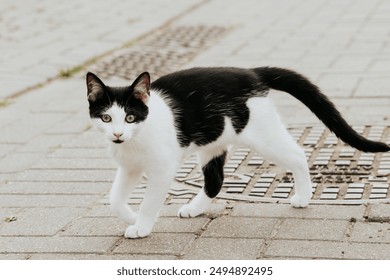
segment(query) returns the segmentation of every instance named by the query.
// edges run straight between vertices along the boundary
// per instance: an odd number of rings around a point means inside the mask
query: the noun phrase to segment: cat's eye
[[[131,115],[127,115],[125,119],[125,120],[127,123],[131,123],[135,121],[136,117],[135,116],[130,114]]]
[[[101,117],[101,120],[106,123],[111,122],[111,117],[109,115],[105,114],[104,113]]]

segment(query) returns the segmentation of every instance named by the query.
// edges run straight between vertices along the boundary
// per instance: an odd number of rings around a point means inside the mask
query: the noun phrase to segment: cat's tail
[[[261,67],[253,69],[253,70],[259,77],[261,81],[269,87],[273,89],[287,92],[299,100],[305,105],[339,138],[353,147],[365,152],[385,152],[390,150],[389,145],[379,142],[369,140],[358,134],[344,119],[331,101],[323,94],[321,92],[317,86],[313,84],[305,77],[293,71],[285,69],[273,67]]]

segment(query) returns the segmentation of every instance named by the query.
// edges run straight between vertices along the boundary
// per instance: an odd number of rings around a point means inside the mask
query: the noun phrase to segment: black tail
[[[301,75],[290,70],[272,67],[263,67],[253,69],[264,84],[273,89],[284,91],[290,94],[296,98],[309,108],[336,136],[353,147],[365,152],[385,152],[390,150],[389,145],[379,142],[369,140],[358,134],[344,119],[331,101],[323,94],[321,92],[318,87],[311,83],[308,79]]]

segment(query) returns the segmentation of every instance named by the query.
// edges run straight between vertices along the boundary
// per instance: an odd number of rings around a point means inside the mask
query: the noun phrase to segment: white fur
[[[222,154],[230,144],[247,146],[271,160],[282,165],[293,172],[297,188],[296,193],[291,200],[291,204],[295,207],[307,207],[311,196],[311,185],[306,158],[302,150],[290,136],[282,124],[270,99],[266,97],[258,97],[248,100],[247,105],[250,110],[250,119],[244,130],[240,134],[236,133],[229,118],[225,117],[225,128],[222,135],[214,142],[204,146],[199,146],[192,144],[186,148],[181,148],[176,138],[173,114],[165,101],[156,92],[152,92],[148,102],[149,114],[146,120],[140,124],[135,123],[129,124],[124,121],[125,113],[123,109],[116,105],[112,106],[106,113],[112,117],[112,123],[104,123],[100,120],[94,120],[95,124],[104,134],[109,143],[112,156],[119,165],[118,171],[110,195],[110,202],[112,211],[129,224],[124,237],[131,238],[145,237],[150,234],[158,214],[158,212],[164,201],[170,185],[183,158],[192,153],[198,153],[200,162],[203,167],[211,159]],[[190,203],[182,207],[177,214],[181,217],[194,217],[206,212],[212,201],[202,189]],[[144,172],[148,178],[148,186],[142,203],[138,215],[127,205],[126,201],[128,196],[139,181]],[[114,133],[124,134],[119,139],[125,141],[119,145],[112,142],[117,139]]]

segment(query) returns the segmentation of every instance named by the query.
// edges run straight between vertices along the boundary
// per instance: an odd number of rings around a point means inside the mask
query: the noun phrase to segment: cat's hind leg
[[[252,146],[257,153],[264,156],[267,159],[289,170],[293,173],[295,184],[295,193],[291,198],[291,205],[298,208],[307,207],[312,195],[312,190],[310,176],[306,158],[304,152],[288,135],[284,135],[285,138],[281,141],[281,139],[278,139],[271,143],[272,142],[266,144],[260,142]]]
[[[290,135],[280,120],[272,104],[265,104],[268,106],[263,108],[263,112],[267,111],[266,116],[254,113],[251,118],[247,126],[240,136],[242,143],[247,145],[261,155],[279,165],[289,170],[293,173],[295,184],[295,193],[291,199],[291,205],[298,208],[307,207],[312,195],[312,187],[310,175],[306,157],[303,150]],[[258,107],[256,108],[251,108],[251,112],[255,111]]]
[[[223,169],[225,162],[226,155],[226,151],[223,151],[222,154],[213,157],[211,153],[205,152],[201,152],[199,155],[200,162],[202,165],[202,171],[204,175],[204,186],[201,190],[193,199],[190,203],[183,206],[179,209],[178,216],[183,218],[194,217],[198,216],[204,213],[209,207],[214,197],[216,197],[221,189],[224,177]]]
[[[116,176],[114,181],[110,192],[109,199],[111,211],[117,215],[121,219],[130,225],[135,223],[136,219],[136,213],[128,206],[127,201],[130,193],[135,187],[140,180],[141,176],[141,172],[135,171],[129,171],[124,168],[119,167],[117,171]]]

